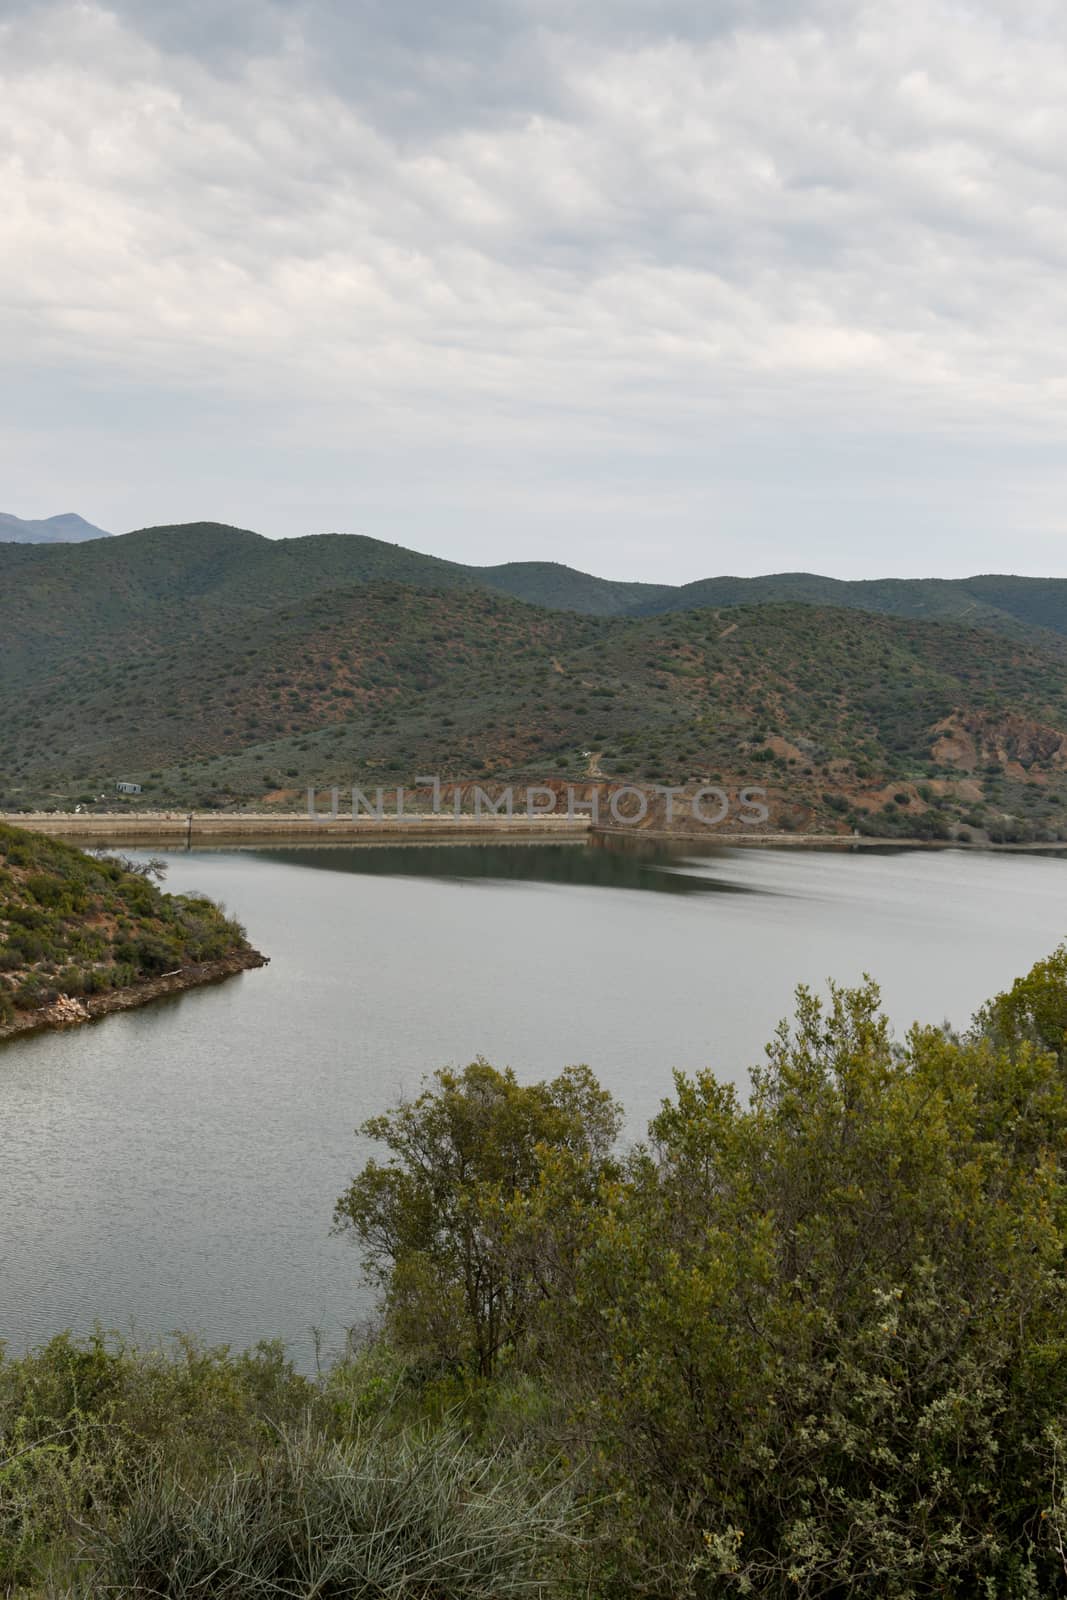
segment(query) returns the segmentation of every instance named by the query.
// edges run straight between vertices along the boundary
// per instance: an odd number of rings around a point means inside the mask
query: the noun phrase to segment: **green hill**
[[[1032,637],[1043,630],[1061,636],[1067,634],[1067,580],[1019,578],[893,579],[844,581],[806,573],[786,573],[753,578],[721,577],[698,581],[639,602],[636,611],[642,615],[688,607],[789,602],[839,606],[916,620],[949,620],[1017,637]]]
[[[705,775],[769,776],[791,791],[797,816],[836,814],[861,824],[873,806],[881,819],[892,784],[909,827],[933,804],[916,786],[951,785],[957,814],[976,828],[1027,837],[1057,831],[1067,712],[1067,654],[1058,582],[1003,578],[845,583],[804,574],[716,579],[678,589],[609,583],[545,562],[472,569],[369,539],[334,536],[272,541],[242,529],[196,523],[59,548],[0,544],[0,579],[6,603],[0,703],[0,805],[98,804],[121,777],[143,783],[146,804],[219,806],[294,795],[308,781],[409,781],[418,771],[467,778],[599,774],[674,783]]]
[[[225,631],[237,617],[243,619],[336,586],[392,580],[425,585],[475,586],[461,568],[372,540],[331,536],[272,541],[247,530],[208,523],[148,530],[68,548],[0,545],[0,587],[9,599],[4,658],[13,670],[89,653],[100,659],[123,658],[155,641],[191,640]]]
[[[660,609],[658,601],[677,592],[669,586],[620,582],[595,577],[557,563],[543,562],[514,562],[498,566],[467,569],[478,583],[526,602],[550,608],[603,616],[633,614]]]
[[[165,636],[146,637],[134,653],[100,639],[80,657],[25,675],[0,694],[0,792],[8,805],[93,803],[112,794],[118,777],[142,782],[145,804],[219,806],[288,795],[290,804],[308,782],[410,783],[420,771],[456,778],[579,777],[590,772],[662,783],[715,775],[775,782],[818,810],[827,795],[854,795],[862,788],[966,778],[975,804],[1002,777],[1022,788],[1028,825],[1060,815],[1056,777],[1067,758],[1067,669],[1062,660],[1030,646],[950,623],[918,623],[841,609],[781,604],[626,618],[598,618],[540,608],[479,590],[425,590],[389,582],[313,594],[269,611],[231,609],[218,630],[198,625],[194,608]]]
[[[550,562],[516,562],[484,567],[465,566],[363,536],[325,535],[276,540],[221,524],[201,523],[148,529],[74,546],[0,544],[0,585],[9,599],[5,653],[14,662],[43,659],[50,654],[105,648],[103,635],[112,631],[134,646],[147,637],[225,628],[230,617],[263,611],[333,588],[387,582],[434,589],[489,590],[538,606],[593,616],[647,616],[696,608],[787,602],[845,607],[916,620],[949,620],[1055,647],[1048,635],[1067,636],[1067,580],[985,576],[954,580],[888,579],[849,582],[805,573],[783,573],[754,578],[716,577],[681,586],[615,582]]]

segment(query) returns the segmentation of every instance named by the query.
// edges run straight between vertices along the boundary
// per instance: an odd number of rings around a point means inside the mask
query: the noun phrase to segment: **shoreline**
[[[176,845],[190,848],[195,843],[228,843],[252,846],[285,843],[321,844],[408,840],[463,843],[507,839],[523,844],[548,840],[604,842],[622,840],[660,844],[702,844],[732,848],[965,850],[1004,853],[1067,852],[1067,840],[1011,843],[873,836],[834,833],[681,831],[632,827],[593,827],[590,817],[544,816],[539,818],[412,813],[403,818],[311,818],[305,813],[241,813],[222,816],[212,813],[77,813],[0,813],[0,823],[72,841],[96,841],[102,845]]]
[[[195,964],[138,984],[76,999],[64,997],[39,1010],[17,1014],[14,1021],[0,1025],[0,1045],[10,1039],[36,1033],[81,1026],[113,1013],[134,1009],[168,996],[219,983],[241,972],[261,968],[269,964],[270,959],[252,948],[213,961]]]

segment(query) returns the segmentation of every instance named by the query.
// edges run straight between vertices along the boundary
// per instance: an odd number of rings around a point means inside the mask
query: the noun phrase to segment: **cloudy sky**
[[[468,561],[556,558],[613,576],[680,581],[714,573],[810,568],[842,575],[1067,571],[1067,14],[1056,0],[229,0],[0,0],[0,509],[31,518],[74,509],[110,530],[209,517],[276,534],[359,531]]]

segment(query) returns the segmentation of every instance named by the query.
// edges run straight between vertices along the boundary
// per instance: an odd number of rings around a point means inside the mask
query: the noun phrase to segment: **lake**
[[[282,1336],[301,1367],[311,1365],[317,1328],[328,1351],[371,1309],[352,1246],[328,1236],[333,1202],[368,1152],[354,1129],[435,1068],[484,1056],[530,1080],[585,1061],[626,1104],[630,1134],[638,1135],[671,1086],[671,1068],[710,1068],[742,1086],[798,983],[876,976],[897,1029],[917,1019],[965,1024],[979,1003],[1048,952],[1067,934],[1067,859],[977,852],[729,851],[693,856],[564,844],[269,848],[168,854],[168,890],[207,892],[241,917],[269,968],[76,1030],[21,1039],[0,1049],[2,1338],[16,1351],[66,1328],[111,1327],[147,1340],[180,1328],[237,1346]]]

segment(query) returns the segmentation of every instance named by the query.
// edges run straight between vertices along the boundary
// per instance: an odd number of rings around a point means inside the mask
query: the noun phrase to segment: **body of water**
[[[312,1361],[314,1327],[330,1349],[370,1308],[352,1246],[328,1236],[333,1202],[369,1151],[354,1129],[435,1068],[484,1056],[530,1080],[585,1061],[624,1102],[635,1135],[671,1088],[671,1069],[706,1067],[742,1085],[798,984],[876,976],[897,1029],[917,1019],[965,1024],[977,1006],[1067,935],[1067,859],[963,852],[834,853],[734,851],[692,858],[562,844],[272,849],[169,854],[168,890],[203,890],[240,916],[270,967],[80,1029],[19,1040],[0,1049],[0,1337],[16,1350],[67,1327],[86,1332],[95,1322],[149,1339],[179,1328],[238,1346],[282,1336],[302,1366]]]

